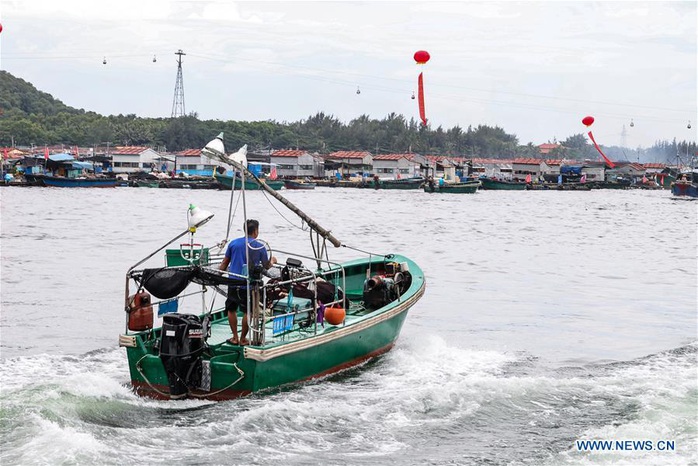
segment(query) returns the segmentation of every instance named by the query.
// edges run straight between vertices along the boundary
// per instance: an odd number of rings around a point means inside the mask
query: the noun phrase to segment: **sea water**
[[[673,199],[668,191],[510,192],[482,191],[475,194],[427,194],[420,191],[390,191],[331,188],[282,192],[348,246],[328,251],[332,260],[343,260],[367,253],[399,252],[421,265],[427,280],[426,294],[411,310],[393,351],[360,367],[313,382],[229,402],[155,401],[136,397],[130,389],[125,351],[117,346],[118,334],[124,330],[123,290],[127,269],[186,229],[186,208],[192,203],[217,215],[198,231],[194,241],[213,244],[242,234],[242,206],[234,198],[235,215],[228,231],[230,192],[205,190],[1,188],[2,309],[0,335],[0,463],[4,465],[55,464],[160,464],[419,465],[698,464],[698,350],[696,296],[696,203]],[[246,193],[248,216],[260,219],[260,235],[283,261],[283,250],[310,253],[307,228],[262,191]]]

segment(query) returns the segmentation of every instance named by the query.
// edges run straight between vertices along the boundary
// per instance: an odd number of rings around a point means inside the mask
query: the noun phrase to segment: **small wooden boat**
[[[134,187],[157,188],[161,187],[160,186],[160,180],[144,179],[135,179],[131,181],[131,185]]]
[[[479,189],[481,185],[480,181],[473,181],[450,183],[441,183],[429,181],[423,185],[424,192],[433,193],[475,193]]]
[[[482,190],[525,190],[527,183],[523,182],[503,180],[493,178],[485,177],[481,177],[480,180],[482,184]]]
[[[219,189],[219,183],[213,179],[197,179],[175,178],[161,180],[159,183],[159,188],[176,189]]]
[[[590,183],[570,182],[565,183],[531,183],[526,185],[525,189],[529,190],[562,191],[589,191],[593,188]]]
[[[35,181],[46,187],[60,187],[73,188],[77,187],[82,188],[110,188],[116,186],[116,178],[98,177],[85,177],[71,178],[42,174],[33,175]]]
[[[363,188],[397,190],[401,190],[420,189],[424,183],[425,179],[422,177],[416,177],[397,179],[381,179],[376,176],[373,179],[362,182],[358,187]]]
[[[671,189],[672,195],[679,197],[694,198],[698,198],[698,168],[681,172],[676,181],[671,184]]]
[[[293,190],[311,190],[316,188],[317,184],[313,182],[309,182],[302,180],[284,180],[284,184],[286,189]]]
[[[189,212],[189,227],[167,244],[127,270],[125,296],[126,331],[119,336],[119,345],[126,348],[132,386],[138,394],[162,399],[197,398],[216,400],[228,399],[328,375],[360,364],[387,351],[394,345],[409,310],[425,292],[425,277],[419,266],[407,257],[392,253],[370,254],[340,263],[329,260],[326,245],[346,246],[311,218],[233,159],[225,155],[221,135],[202,150],[207,156],[231,165],[302,219],[315,233],[310,236],[315,258],[274,249],[274,255],[286,255],[285,266],[277,265],[269,270],[277,272],[272,279],[263,278],[256,266],[238,276],[218,269],[223,256],[193,240],[196,230],[214,216],[191,206]],[[226,286],[244,286],[248,292],[251,341],[245,346],[230,341],[231,331],[223,304],[226,298],[215,300]],[[189,242],[165,251],[166,267],[156,254],[188,234]],[[162,318],[161,327],[155,321],[155,309]],[[141,268],[152,259],[151,268]],[[307,268],[302,261],[308,261],[312,266]],[[244,188],[240,196],[245,203]]]
[[[262,190],[261,183],[263,183],[274,190],[281,190],[284,186],[284,181],[278,180],[272,180],[255,177],[255,179],[245,179],[245,190]],[[214,173],[214,178],[219,182],[219,189],[229,190],[233,189],[233,181],[234,183],[234,189],[241,189],[242,186],[241,177],[234,177],[219,173]]]

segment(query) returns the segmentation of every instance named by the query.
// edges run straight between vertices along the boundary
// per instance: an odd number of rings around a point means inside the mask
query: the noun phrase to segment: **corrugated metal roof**
[[[140,146],[118,146],[111,151],[112,154],[121,155],[138,155],[145,151],[149,149],[148,147]]]
[[[474,164],[482,165],[487,164],[500,164],[504,163],[509,164],[513,163],[513,159],[507,159],[485,158],[474,158],[472,160]]]
[[[174,155],[181,157],[197,157],[201,155],[201,149],[187,149],[175,153]]]
[[[550,166],[558,166],[563,164],[565,160],[561,159],[548,159],[550,160],[545,160],[545,163]]]
[[[543,160],[539,159],[529,158],[517,158],[513,160],[514,165],[515,164],[524,165],[540,165]]]
[[[337,151],[329,154],[326,158],[333,159],[362,159],[367,156],[371,155],[371,153],[366,151]]]
[[[296,158],[309,153],[305,150],[298,150],[284,149],[282,150],[275,150],[271,153],[271,157],[294,157]]]
[[[644,166],[645,168],[658,169],[662,169],[666,168],[666,165],[662,163],[645,163]]]
[[[373,160],[398,160],[404,158],[410,161],[414,160],[415,154],[409,153],[405,153],[399,154],[379,154],[373,156]]]

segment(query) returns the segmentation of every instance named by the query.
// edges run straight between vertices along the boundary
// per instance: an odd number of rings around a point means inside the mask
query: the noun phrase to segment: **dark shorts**
[[[232,312],[236,311],[240,307],[244,312],[247,308],[247,289],[237,286],[228,286],[228,296],[225,303],[225,310],[228,312]]]

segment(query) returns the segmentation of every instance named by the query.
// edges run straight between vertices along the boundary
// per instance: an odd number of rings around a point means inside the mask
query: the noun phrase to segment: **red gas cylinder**
[[[324,318],[330,325],[339,325],[343,323],[345,319],[346,314],[345,309],[337,307],[330,307],[325,309]]]
[[[128,312],[129,316],[128,321],[128,329],[134,331],[141,331],[151,329],[153,326],[153,308],[151,302],[151,295],[146,292],[140,292],[131,296],[130,296],[128,301],[129,305]]]

